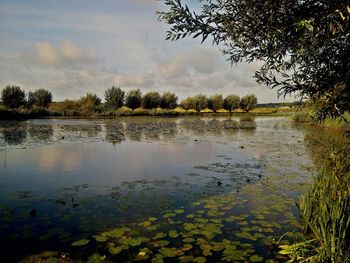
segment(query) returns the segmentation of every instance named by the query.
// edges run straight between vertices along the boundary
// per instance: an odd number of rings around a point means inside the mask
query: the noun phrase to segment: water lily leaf
[[[183,242],[187,243],[191,243],[195,242],[195,239],[193,238],[186,238],[182,240]]]
[[[164,261],[163,260],[163,256],[160,254],[156,254],[155,257],[152,258],[151,262],[154,263],[163,263]]]
[[[176,213],[167,213],[163,215],[163,218],[175,217],[176,215]]]
[[[250,262],[259,262],[263,261],[264,258],[257,255],[254,255],[249,258]]]
[[[170,238],[177,238],[179,235],[177,231],[175,230],[170,230],[168,234]]]
[[[146,260],[150,257],[151,251],[147,248],[143,248],[141,249],[140,249],[138,254],[137,255],[135,260],[138,261],[142,261]]]
[[[96,253],[94,254],[93,254],[90,256],[89,257],[87,263],[102,263],[106,258],[106,256],[105,255],[101,256],[100,254]]]
[[[183,209],[178,209],[174,211],[176,214],[181,214],[185,212],[185,210]]]
[[[154,239],[161,239],[167,236],[167,234],[162,232],[157,233],[154,237]]]
[[[236,233],[235,235],[240,238],[248,239],[249,240],[256,241],[258,238],[257,237],[253,235],[248,232],[239,232],[241,233]]]
[[[149,216],[148,221],[153,222],[157,220],[158,219],[154,217],[150,217]]]
[[[139,226],[147,227],[151,226],[152,223],[149,221],[145,221],[140,223],[139,222]]]
[[[77,240],[71,243],[71,246],[82,246],[86,245],[91,241],[87,239],[79,239],[81,240]]]

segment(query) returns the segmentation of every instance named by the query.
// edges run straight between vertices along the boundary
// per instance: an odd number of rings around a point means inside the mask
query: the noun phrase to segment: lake
[[[299,214],[295,204],[302,193],[307,191],[315,168],[319,163],[329,143],[325,138],[335,137],[320,129],[294,124],[284,117],[192,117],[170,118],[134,117],[102,120],[59,119],[46,119],[0,122],[0,241],[2,262],[127,262],[131,261],[158,262],[230,262],[234,261],[267,262],[285,261],[276,248],[276,243],[281,237],[280,244],[291,242],[298,237],[299,225]]]

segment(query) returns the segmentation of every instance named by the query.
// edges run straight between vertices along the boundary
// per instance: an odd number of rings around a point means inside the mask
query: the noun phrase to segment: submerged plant
[[[279,253],[288,255],[291,259],[290,262],[330,262],[334,263],[341,262],[350,262],[350,170],[349,147],[342,146],[332,151],[328,164],[323,168],[319,172],[314,178],[311,188],[307,194],[301,196],[299,207],[303,222],[303,232],[308,236],[303,241],[290,245],[280,246],[283,250]]]

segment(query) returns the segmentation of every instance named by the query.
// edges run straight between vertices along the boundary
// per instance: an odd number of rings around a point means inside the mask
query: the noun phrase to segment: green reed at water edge
[[[308,193],[301,196],[299,206],[302,219],[303,231],[305,235],[305,239],[291,245],[282,245],[280,253],[290,256],[290,262],[350,262],[350,157],[350,147],[346,146],[337,146],[331,150],[330,157],[314,178],[312,185]]]

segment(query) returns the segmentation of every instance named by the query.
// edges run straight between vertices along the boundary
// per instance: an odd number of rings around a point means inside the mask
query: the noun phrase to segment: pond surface
[[[277,262],[286,260],[277,253],[276,243],[283,235],[282,244],[294,240],[298,234],[298,213],[295,203],[301,193],[307,191],[316,161],[323,150],[323,131],[293,125],[287,118],[201,118],[197,117],[167,118],[134,117],[109,120],[79,120],[49,119],[22,121],[0,122],[0,230],[1,262],[127,262],[135,260],[149,262],[217,262],[247,261],[254,262]]]

